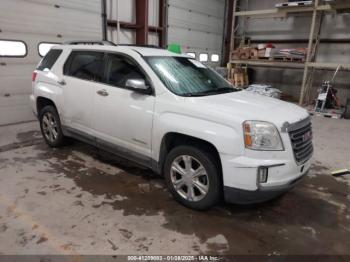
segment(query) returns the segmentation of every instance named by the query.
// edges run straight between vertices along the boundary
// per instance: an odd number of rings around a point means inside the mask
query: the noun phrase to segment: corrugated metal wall
[[[0,39],[3,40],[7,39],[20,40],[26,43],[28,50],[27,56],[23,58],[10,58],[0,57],[0,77],[1,81],[0,86],[0,125],[32,120],[34,118],[29,105],[29,95],[31,92],[31,75],[41,58],[38,53],[38,44],[41,42],[53,42],[57,43],[69,40],[84,39],[102,39],[101,0],[0,0]]]

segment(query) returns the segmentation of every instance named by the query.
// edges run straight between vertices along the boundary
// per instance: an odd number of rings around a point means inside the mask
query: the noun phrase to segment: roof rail
[[[129,44],[118,44],[118,46],[122,46],[137,47],[152,48],[163,49],[163,48],[156,45],[145,45]]]
[[[116,44],[110,41],[102,41],[86,40],[81,40],[77,41],[78,40],[74,41],[68,41],[63,43],[63,45],[101,45],[116,46]]]

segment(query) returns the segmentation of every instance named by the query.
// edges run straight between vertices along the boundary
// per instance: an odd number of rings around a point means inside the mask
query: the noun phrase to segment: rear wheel
[[[214,157],[204,149],[199,149],[195,147],[185,146],[180,146],[175,148],[168,154],[165,165],[165,176],[168,187],[175,199],[183,205],[193,209],[202,210],[208,209],[216,204],[220,198],[221,190],[220,174],[218,166]]]
[[[41,131],[44,138],[47,144],[52,147],[59,147],[64,145],[66,141],[66,137],[63,134],[62,130],[59,116],[55,107],[53,106],[45,106],[40,112],[39,116],[40,122]]]

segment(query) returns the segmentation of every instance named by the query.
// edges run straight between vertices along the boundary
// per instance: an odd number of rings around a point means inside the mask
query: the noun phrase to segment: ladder
[[[313,67],[310,71],[309,63],[315,62],[321,35],[321,30],[324,16],[324,12],[318,12],[317,9],[319,5],[320,0],[315,0],[310,31],[307,56],[306,58],[304,71],[301,90],[300,98],[299,103],[300,105],[304,105],[305,100],[309,98],[312,87],[315,69]]]

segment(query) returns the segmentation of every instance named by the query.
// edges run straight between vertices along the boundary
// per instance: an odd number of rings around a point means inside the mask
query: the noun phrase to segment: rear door
[[[102,141],[108,142],[112,147],[115,146],[119,150],[125,151],[129,153],[134,153],[135,160],[148,161],[151,154],[151,139],[155,99],[154,95],[146,95],[135,92],[125,88],[126,81],[130,79],[144,79],[148,82],[148,78],[143,72],[140,66],[130,57],[118,54],[107,54],[107,58],[105,86],[95,86],[94,95],[94,118],[93,125],[96,136]]]
[[[63,112],[64,122],[68,127],[72,128],[76,131],[81,131],[88,134],[91,134],[92,126],[92,122],[93,106],[96,87],[101,89],[101,85],[104,75],[104,52],[96,51],[76,50],[78,51],[72,51],[64,67],[63,86],[63,93],[64,101]]]

